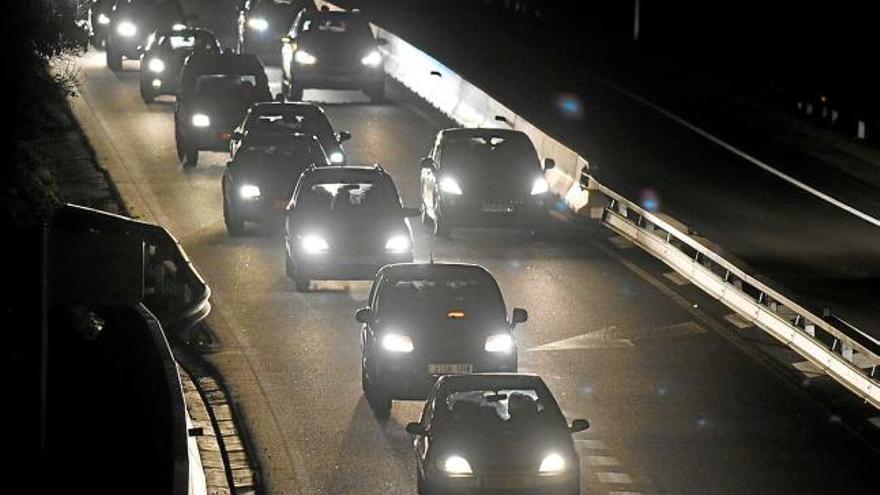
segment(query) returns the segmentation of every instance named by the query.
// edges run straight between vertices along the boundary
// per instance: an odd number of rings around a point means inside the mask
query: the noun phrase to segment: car
[[[89,0],[88,24],[87,24],[91,44],[96,48],[103,48],[113,12],[113,6],[116,0]]]
[[[302,100],[303,90],[307,88],[363,90],[375,104],[384,99],[385,83],[384,62],[379,46],[387,42],[383,39],[375,39],[368,21],[357,11],[302,10],[282,41],[282,89],[288,100]]]
[[[123,59],[137,59],[141,56],[139,50],[146,45],[149,35],[158,30],[169,29],[175,26],[183,26],[195,17],[186,17],[178,0],[115,0],[106,33],[105,44],[107,66],[114,71],[121,70]]]
[[[308,167],[314,165],[324,166],[329,165],[329,160],[316,136],[290,130],[285,134],[262,134],[252,137],[237,152],[234,158],[228,162],[222,180],[223,210],[225,224],[230,235],[235,236],[244,234],[246,222],[260,222],[283,217],[301,173]]]
[[[405,217],[418,215],[418,209],[403,207],[397,188],[392,179],[379,165],[367,166],[345,166],[311,167],[304,171],[298,182],[287,211],[285,235],[285,264],[287,275],[293,280],[298,291],[309,291],[311,280],[371,280],[377,270],[386,264],[412,261],[412,233]]]
[[[415,436],[413,441],[416,463],[417,492],[422,495],[449,494],[483,494],[580,495],[580,461],[571,434],[589,429],[589,421],[577,418],[568,424],[550,390],[540,377],[530,374],[472,374],[443,376],[438,380],[426,402],[419,422],[407,423],[405,430]]]
[[[265,70],[258,58],[252,55],[196,53],[187,58],[182,71],[174,115],[177,154],[185,168],[197,166],[200,151],[228,151],[233,130],[243,119],[248,108],[255,103],[272,99]]]
[[[242,0],[238,9],[238,31],[237,46],[239,53],[257,54],[265,64],[279,65],[281,60],[280,51],[280,39],[285,35],[299,13],[304,9],[315,9],[314,2],[310,0]]]
[[[321,107],[312,103],[300,102],[260,102],[251,106],[244,120],[233,133],[230,143],[230,152],[233,157],[240,145],[252,137],[267,133],[285,132],[291,129],[296,131],[315,135],[320,141],[332,164],[341,165],[345,163],[345,153],[341,144],[352,136],[346,131],[335,132],[329,120]]]
[[[517,348],[513,332],[516,325],[528,320],[528,312],[521,308],[515,308],[509,321],[501,291],[493,276],[482,266],[456,263],[410,263],[385,266],[376,274],[366,306],[355,313],[356,320],[362,324],[362,386],[367,401],[378,418],[388,417],[394,400],[420,400],[426,398],[439,375],[454,373],[496,372],[516,372],[518,368]]]
[[[542,169],[536,150],[528,135],[518,130],[481,128],[455,128],[438,131],[431,153],[420,161],[421,206],[423,223],[432,228],[436,235],[448,236],[455,226],[502,226],[525,227],[531,230],[542,229],[549,218],[547,213],[553,199],[543,172],[556,166],[553,159],[546,158]]]
[[[154,33],[149,39],[143,51],[141,58],[140,85],[140,93],[144,102],[151,103],[158,95],[175,95],[179,88],[179,81],[184,62],[193,52],[200,51],[217,54],[222,53],[222,49],[218,41],[212,32],[202,28],[187,27],[181,29],[161,30]]]

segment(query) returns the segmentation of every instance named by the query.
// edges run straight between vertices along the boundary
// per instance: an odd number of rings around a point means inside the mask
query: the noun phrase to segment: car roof
[[[311,180],[320,180],[326,178],[330,178],[344,180],[357,180],[378,177],[391,177],[377,164],[369,166],[324,166],[307,169],[303,174]]]
[[[470,374],[446,375],[440,377],[436,385],[436,390],[440,393],[446,394],[454,392],[483,389],[542,388],[546,388],[546,384],[538,375],[529,373],[474,373]]]
[[[383,275],[391,277],[422,277],[442,274],[446,275],[455,273],[470,274],[479,274],[482,276],[488,276],[494,279],[488,271],[481,265],[465,263],[397,263],[384,266],[376,276]]]

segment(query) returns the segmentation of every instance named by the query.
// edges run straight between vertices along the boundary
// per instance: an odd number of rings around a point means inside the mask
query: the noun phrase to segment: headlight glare
[[[362,64],[371,67],[376,67],[380,65],[382,61],[382,56],[377,50],[373,50],[361,60]]]
[[[321,237],[317,235],[307,235],[302,238],[301,244],[302,248],[306,253],[313,254],[317,254],[326,253],[329,249],[329,244]]]
[[[134,36],[137,32],[137,28],[132,22],[128,21],[123,21],[118,24],[117,29],[118,34],[126,37],[130,37]]]
[[[536,195],[543,194],[549,191],[549,185],[545,178],[539,177],[534,181],[533,186],[531,190],[531,195]]]
[[[566,467],[566,463],[564,457],[557,453],[550,453],[544,457],[539,468],[539,472],[543,474],[555,474],[564,471]]]
[[[330,158],[331,163],[338,164],[340,164],[344,162],[344,156],[342,152],[338,151],[333,151],[335,152],[330,153],[329,160]]]
[[[239,190],[239,194],[242,199],[248,200],[256,198],[260,196],[261,194],[260,188],[258,186],[250,184],[246,184],[241,186]]]
[[[461,476],[474,474],[469,463],[464,457],[457,455],[451,455],[442,462],[441,467],[447,474]]]
[[[98,24],[105,25],[109,24],[110,22],[110,18],[106,15],[102,13],[98,15],[97,20]]]
[[[201,113],[197,113],[192,116],[191,122],[193,126],[202,128],[210,126],[210,118],[206,115]]]
[[[461,195],[462,191],[459,186],[456,180],[450,177],[443,177],[440,182],[440,189],[444,192],[450,194],[457,195]]]
[[[402,235],[397,235],[389,238],[386,243],[385,246],[386,251],[397,253],[402,253],[406,251],[410,248],[410,242],[408,236]]]
[[[399,353],[408,353],[413,351],[414,347],[411,337],[404,335],[393,333],[387,333],[382,338],[382,347],[387,351]]]
[[[161,59],[155,58],[151,58],[148,63],[148,69],[152,72],[156,73],[160,73],[164,71],[166,67],[164,63]]]
[[[311,65],[317,62],[314,56],[303,50],[299,50],[294,53],[294,60],[298,63],[302,65]]]
[[[264,31],[268,29],[268,23],[266,19],[257,17],[249,19],[247,23],[248,27],[257,31]]]
[[[495,353],[509,353],[513,351],[515,347],[515,343],[513,337],[507,333],[499,333],[501,334],[492,335],[487,338],[484,347],[486,352]]]

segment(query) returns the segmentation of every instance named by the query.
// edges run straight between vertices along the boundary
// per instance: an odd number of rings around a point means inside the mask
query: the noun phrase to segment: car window
[[[517,388],[496,390],[482,389],[451,392],[440,400],[434,416],[436,424],[442,427],[454,427],[459,426],[492,431],[541,427],[558,427],[564,424],[564,419],[555,404],[544,392],[531,388]]]
[[[448,137],[444,140],[442,148],[443,167],[462,168],[480,168],[506,172],[523,173],[532,173],[539,164],[538,158],[534,148],[527,136],[519,134],[501,136],[497,135],[458,137]]]

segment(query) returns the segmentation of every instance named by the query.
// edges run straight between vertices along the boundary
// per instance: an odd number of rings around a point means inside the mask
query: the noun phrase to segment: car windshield
[[[419,318],[432,318],[444,321],[477,322],[478,324],[489,321],[496,323],[504,318],[505,312],[503,300],[496,282],[486,272],[474,270],[474,273],[463,273],[456,269],[454,273],[437,273],[430,276],[391,278],[383,285],[379,305],[379,313],[406,313]]]
[[[196,83],[196,91],[200,93],[209,93],[221,96],[230,96],[228,97],[242,96],[249,92],[254,92],[257,81],[257,76],[250,74],[207,74],[198,76]]]
[[[300,139],[298,142],[254,144],[240,151],[240,159],[244,162],[262,160],[273,164],[288,165],[300,167],[313,163],[322,164],[326,163],[326,158],[323,151],[318,143],[307,143]]]
[[[399,209],[399,202],[396,191],[386,180],[369,180],[349,181],[329,180],[314,183],[303,192],[298,200],[298,206],[313,211],[323,211],[338,215],[354,215],[367,213],[384,212],[395,209]]]
[[[539,428],[553,428],[564,424],[564,419],[553,402],[547,398],[544,392],[530,388],[493,390],[483,389],[452,392],[439,400],[435,418],[436,425],[443,427],[477,429],[483,431],[515,430]]]
[[[333,130],[328,121],[316,112],[309,112],[283,111],[285,112],[262,113],[258,114],[254,123],[254,131],[261,133],[265,132],[269,133],[283,131],[290,132],[301,132],[318,136],[323,141],[333,138]]]
[[[301,32],[305,35],[312,37],[361,40],[372,39],[372,33],[368,25],[362,21],[352,21],[343,17],[331,16],[333,17],[321,17],[317,19],[308,19],[304,21]]]
[[[210,37],[203,35],[169,35],[166,39],[167,45],[173,50],[187,50],[197,48],[209,50],[214,47],[213,41]]]
[[[539,168],[539,160],[533,145],[527,136],[522,134],[511,134],[509,135],[494,135],[459,137],[447,137],[443,143],[441,159],[442,166],[461,169],[473,169],[478,168],[487,171],[493,171],[509,173],[532,173]]]

